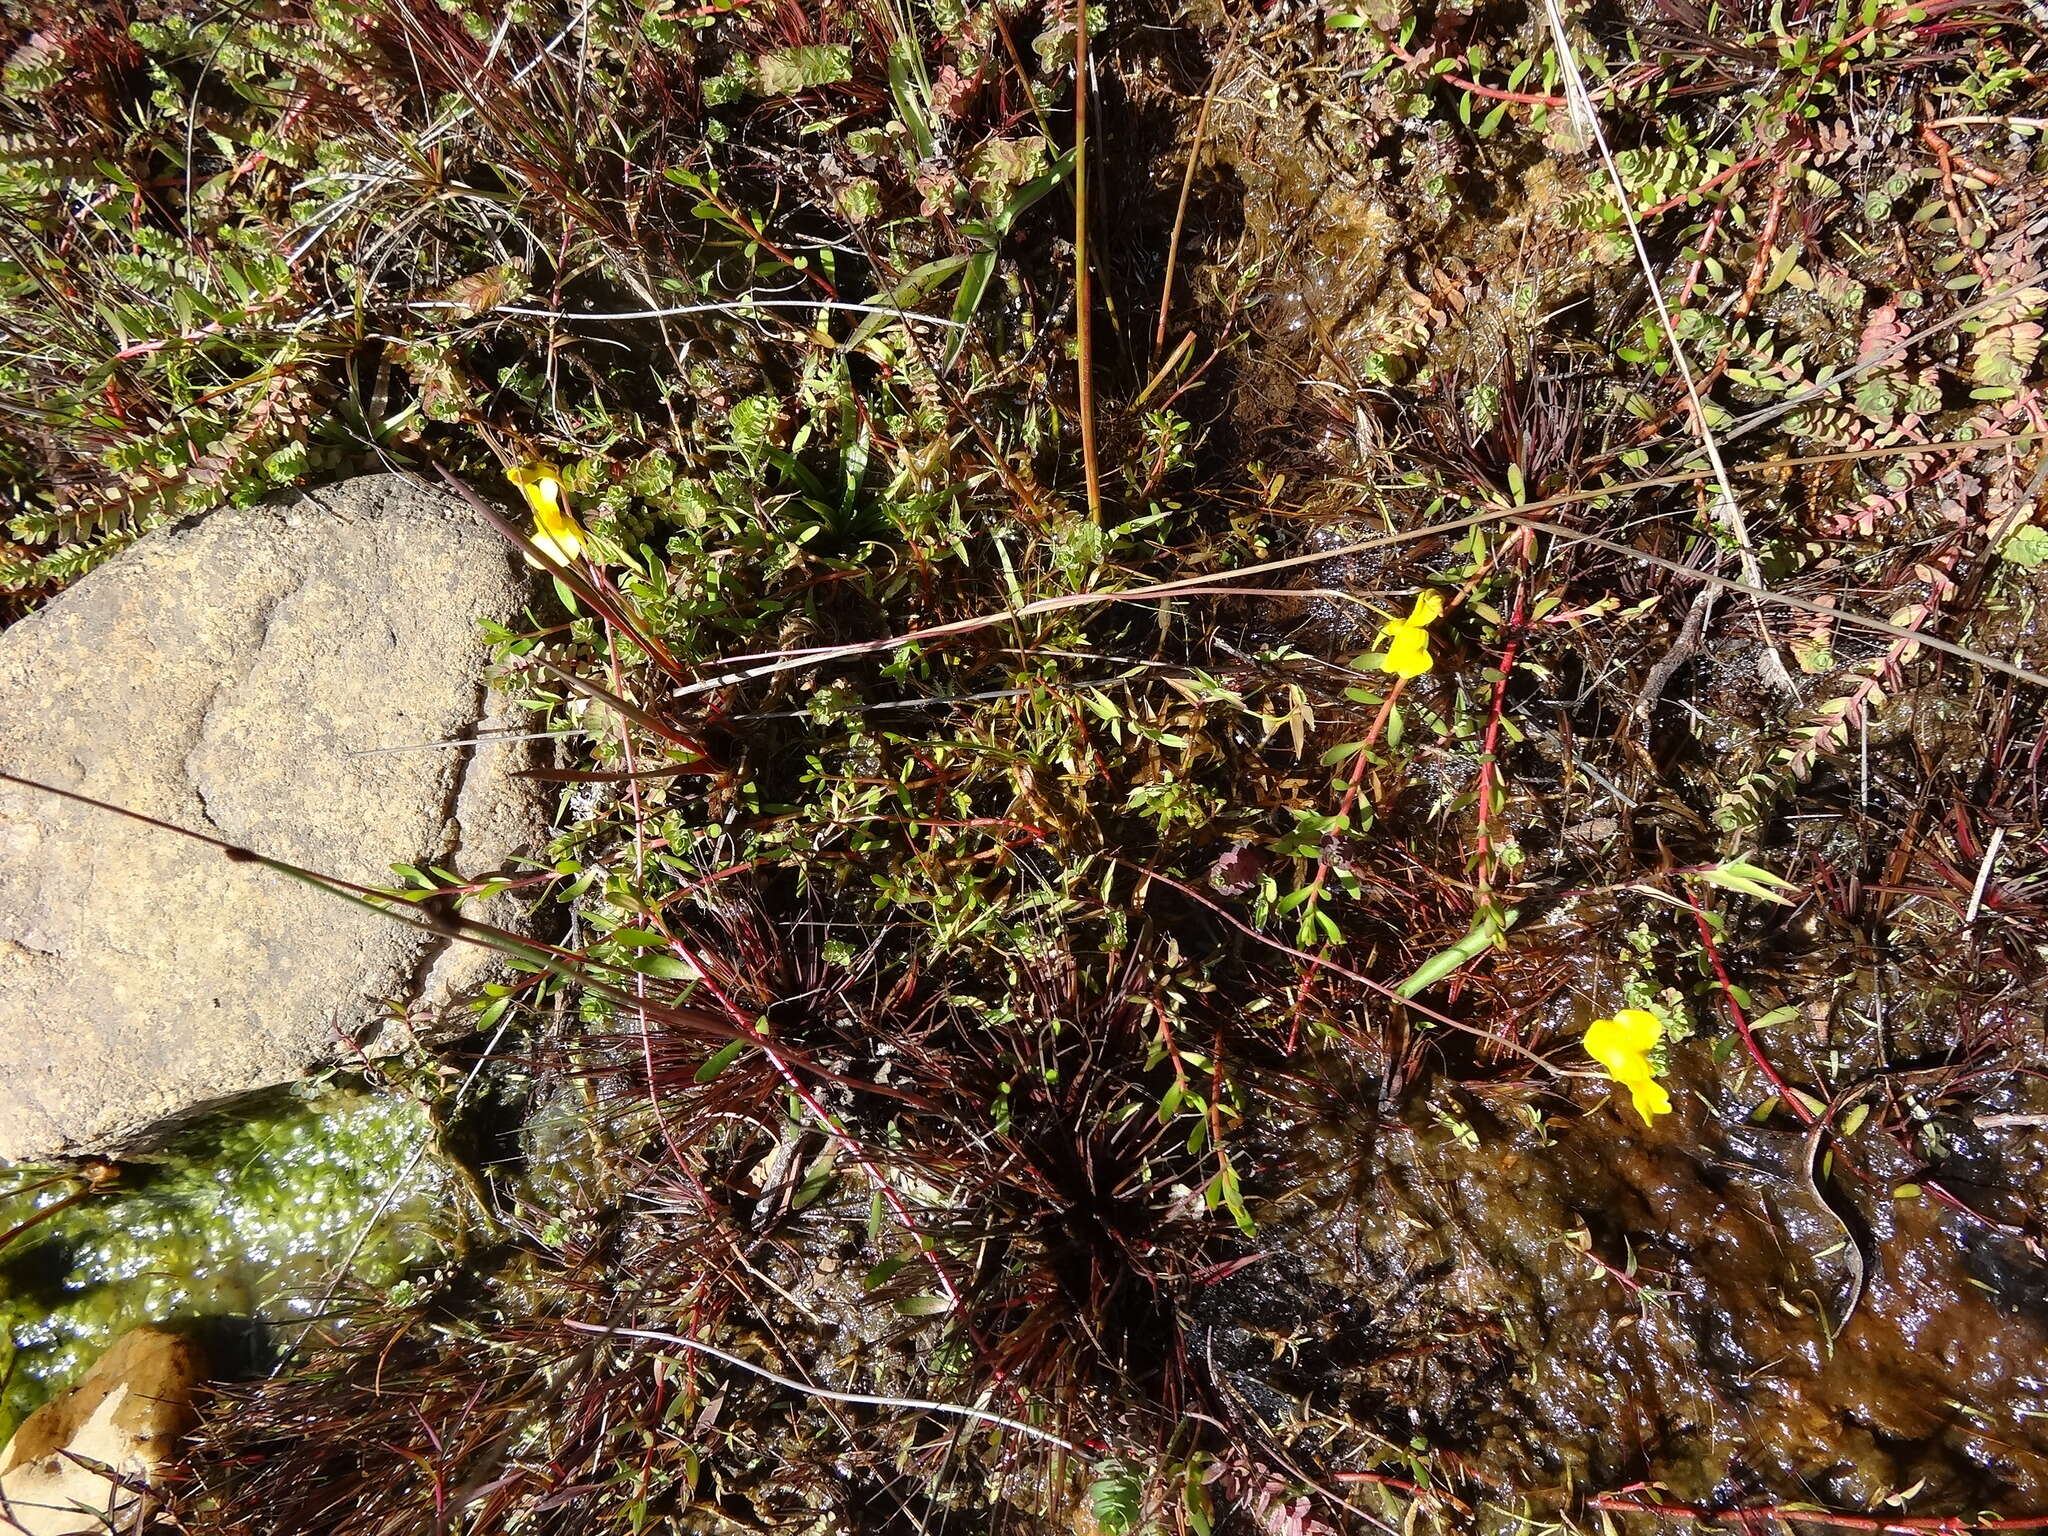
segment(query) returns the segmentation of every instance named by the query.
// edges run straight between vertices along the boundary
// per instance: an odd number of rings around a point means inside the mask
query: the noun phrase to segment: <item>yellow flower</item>
[[[1417,597],[1408,618],[1391,621],[1380,629],[1379,637],[1385,645],[1385,653],[1380,665],[1382,670],[1403,678],[1414,678],[1430,671],[1433,663],[1428,647],[1428,626],[1442,615],[1444,608],[1442,595],[1433,589],[1425,589]]]
[[[506,476],[523,494],[534,516],[535,527],[531,542],[545,555],[558,564],[570,565],[584,552],[584,534],[566,507],[560,469],[552,463],[536,459],[508,471]]]
[[[1656,1015],[1638,1008],[1622,1008],[1613,1017],[1593,1021],[1585,1031],[1583,1043],[1588,1053],[1601,1063],[1613,1080],[1629,1089],[1635,1109],[1647,1126],[1658,1115],[1670,1113],[1673,1107],[1667,1090],[1655,1080],[1648,1053],[1663,1039],[1664,1025]]]

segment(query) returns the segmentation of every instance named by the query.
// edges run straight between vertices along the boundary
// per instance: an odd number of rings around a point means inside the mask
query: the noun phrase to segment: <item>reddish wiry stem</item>
[[[1408,1494],[1429,1503],[1441,1503],[1449,1506],[1461,1514],[1470,1514],[1470,1507],[1442,1490],[1423,1487],[1417,1483],[1388,1474],[1365,1471],[1345,1471],[1331,1474],[1331,1481],[1340,1484],[1349,1483],[1388,1487]]]
[[[1647,1501],[1636,1498],[1630,1489],[1617,1494],[1596,1495],[1587,1500],[1588,1507],[1618,1513],[1630,1513],[1754,1526],[1773,1521],[1809,1524],[1854,1531],[1912,1533],[1960,1533],[2048,1529],[2048,1515],[1995,1520],[1977,1520],[1956,1516],[1919,1517],[1858,1515],[1792,1506],[1768,1505],[1718,1510],[1680,1503]]]
[[[1488,723],[1483,739],[1476,803],[1478,818],[1477,876],[1482,893],[1490,893],[1495,862],[1492,834],[1493,796],[1498,778],[1496,754],[1503,721],[1505,698],[1527,614],[1527,581],[1519,583],[1491,702]],[[1524,555],[1533,536],[1524,534]]]
[[[1644,1288],[1641,1282],[1588,1247],[1581,1248],[1574,1245],[1573,1250],[1594,1264],[1611,1278],[1621,1284],[1634,1295],[1640,1295]]]
[[[1804,1123],[1811,1126],[1817,1117],[1800,1096],[1793,1091],[1768,1059],[1756,1038],[1735,993],[1734,985],[1712,935],[1710,923],[1688,892],[1685,899],[1692,912],[1704,948],[1721,989],[1729,1015],[1747,1051],[1773,1089]]]
[[[1363,778],[1371,753],[1409,680],[1397,676],[1355,758],[1352,774],[1336,815],[1337,824],[1346,822],[1361,792]],[[1325,944],[1303,977],[1294,1002],[1286,1053],[1291,1057],[1298,1043],[1301,1011],[1330,946]],[[1319,855],[1317,870],[1307,898],[1302,905],[1304,912],[1313,910],[1320,898],[1330,868],[1327,855]]]
[[[1762,229],[1759,234],[1757,253],[1734,313],[1737,318],[1746,318],[1760,294],[1774,257],[1775,242],[1788,192],[1788,177],[1782,168],[1772,188],[1771,198]]]
[[[1541,94],[1510,91],[1486,86],[1454,74],[1447,73],[1433,77],[1474,95],[1510,103],[1545,106],[1551,108],[1564,108],[1569,104],[1565,98]],[[1384,39],[1386,48],[1403,63],[1411,67],[1421,67],[1424,61],[1392,38]]]
[[[1095,430],[1095,416],[1091,253],[1089,248],[1088,121],[1090,20],[1087,0],[1074,0],[1074,107],[1072,183],[1075,202],[1075,336],[1078,386],[1077,398],[1087,504],[1091,522],[1100,527],[1102,516],[1099,461]]]
[[[1970,246],[1973,225],[1963,207],[1955,181],[1955,156],[1946,141],[1932,129],[1922,126],[1921,140],[1936,154],[1944,200],[1958,239],[1968,251],[1972,266],[1980,278],[1987,283],[1996,281],[1992,270],[1981,254]]]
[[[1708,178],[1688,191],[1666,199],[1637,215],[1639,221],[1655,217],[1713,189],[1732,178],[1765,162],[1768,157],[1759,155],[1743,159]]]

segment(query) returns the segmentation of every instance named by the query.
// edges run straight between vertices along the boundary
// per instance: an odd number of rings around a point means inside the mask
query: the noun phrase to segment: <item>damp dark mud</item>
[[[1615,251],[1571,226],[1593,190],[1583,162],[1485,141],[1428,118],[1427,99],[1361,34],[1331,35],[1294,25],[1226,46],[1218,72],[1209,133],[1198,149],[1212,186],[1228,187],[1230,241],[1220,260],[1198,272],[1197,288],[1216,311],[1240,314],[1256,342],[1242,357],[1236,392],[1238,424],[1253,452],[1299,466],[1362,463],[1379,440],[1379,418],[1388,402],[1441,386],[1468,404],[1482,434],[1501,417],[1501,387],[1538,344],[1567,351],[1599,332],[1611,307]],[[1469,451],[1469,443],[1446,440],[1446,453]]]
[[[1644,1484],[1703,1509],[1812,1500],[1830,1507],[1969,1510],[2037,1508],[2048,1498],[2048,1270],[2020,1239],[1942,1203],[1940,1183],[1868,1121],[1836,1156],[1833,1179],[1807,1177],[1808,1135],[1789,1114],[1755,1126],[1705,1045],[1675,1050],[1669,1080],[1679,1109],[1648,1130],[1591,1084],[1565,1092],[1474,1093],[1437,1081],[1402,1115],[1329,1119],[1305,1134],[1299,1181],[1262,1211],[1263,1260],[1203,1305],[1218,1386],[1298,1457],[1333,1466],[1407,1452],[1418,1472],[1497,1499],[1491,1526],[1568,1510],[1583,1492]],[[1941,1172],[1978,1199],[1989,1181],[2020,1202],[2041,1190],[2032,1116],[2015,1111],[1949,1127],[1956,1150]]]

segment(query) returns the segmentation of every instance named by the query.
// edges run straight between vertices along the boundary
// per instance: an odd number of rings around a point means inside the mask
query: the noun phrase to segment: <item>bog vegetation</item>
[[[173,1503],[184,1530],[227,1533],[1527,1529],[1742,1517],[1909,1530],[2048,1509],[2039,1301],[2043,815],[2042,249],[2048,239],[2042,21],[2024,0],[1689,0],[1043,5],[1033,0],[47,2],[8,21],[0,176],[0,604],[16,616],[171,519],[366,470],[400,470],[484,503],[543,572],[528,627],[496,636],[504,686],[558,743],[559,838],[520,880],[563,937],[479,1006],[474,1045],[390,1070],[468,1153],[465,1259],[350,1295],[277,1374],[218,1397]],[[402,867],[393,900],[440,895],[450,876]],[[460,1090],[486,1041],[490,1094]]]

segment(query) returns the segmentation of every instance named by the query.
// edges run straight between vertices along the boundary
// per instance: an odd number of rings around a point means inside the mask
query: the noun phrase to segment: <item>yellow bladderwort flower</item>
[[[1648,1053],[1663,1039],[1664,1023],[1654,1014],[1644,1009],[1622,1008],[1613,1017],[1596,1020],[1587,1026],[1583,1040],[1584,1047],[1606,1070],[1614,1081],[1628,1088],[1635,1109],[1646,1125],[1673,1108],[1669,1093],[1655,1079]]]
[[[1380,669],[1405,679],[1410,679],[1428,673],[1434,664],[1428,648],[1428,626],[1443,615],[1444,603],[1441,594],[1426,588],[1417,596],[1410,614],[1404,619],[1393,620],[1380,628],[1379,637],[1386,647]]]
[[[535,526],[531,542],[551,559],[562,565],[570,565],[583,553],[585,546],[584,534],[567,508],[559,467],[549,462],[535,459],[507,472],[507,477],[523,494],[533,514]]]

